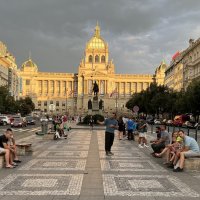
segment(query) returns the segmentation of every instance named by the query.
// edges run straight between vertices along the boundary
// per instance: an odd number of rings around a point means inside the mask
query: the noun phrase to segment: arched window
[[[92,63],[93,58],[91,54],[89,57],[89,63]]]
[[[105,63],[105,56],[103,56],[105,55],[101,56],[101,63]]]
[[[95,57],[95,63],[98,63],[99,61],[99,56],[97,54]]]

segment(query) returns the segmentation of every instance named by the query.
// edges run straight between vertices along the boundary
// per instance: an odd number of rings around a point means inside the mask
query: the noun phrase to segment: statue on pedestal
[[[97,83],[96,82],[95,80],[93,88],[94,96],[98,96],[99,88]]]

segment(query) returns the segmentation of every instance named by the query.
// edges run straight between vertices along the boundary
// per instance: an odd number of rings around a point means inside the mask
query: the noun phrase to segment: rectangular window
[[[125,83],[123,81],[121,84],[121,94],[124,95],[125,93]]]
[[[53,101],[51,99],[50,104],[53,104]]]
[[[56,106],[59,106],[59,101],[56,101]]]
[[[42,94],[42,81],[38,81],[38,89],[40,94]]]
[[[55,93],[54,92],[54,81],[50,81],[50,88],[49,89],[51,94]]]
[[[47,106],[47,101],[44,101],[44,106]]]
[[[26,85],[30,85],[30,80],[28,79],[26,79]]]
[[[66,81],[63,81],[63,86],[62,91],[63,89],[63,94],[66,94],[66,88],[67,90],[66,85]]]
[[[62,106],[65,107],[65,102],[62,102]]]
[[[126,93],[127,95],[131,95],[131,84],[132,83],[128,82],[126,84]]]

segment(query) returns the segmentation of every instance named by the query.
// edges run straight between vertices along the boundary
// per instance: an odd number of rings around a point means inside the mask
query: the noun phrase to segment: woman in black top
[[[122,140],[123,136],[123,133],[125,126],[121,115],[118,120],[118,139],[121,140]]]

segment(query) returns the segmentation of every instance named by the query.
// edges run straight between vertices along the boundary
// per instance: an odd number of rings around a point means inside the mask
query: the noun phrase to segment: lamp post
[[[68,113],[67,109],[68,101],[67,103],[68,93],[68,89],[66,87],[66,116]]]

